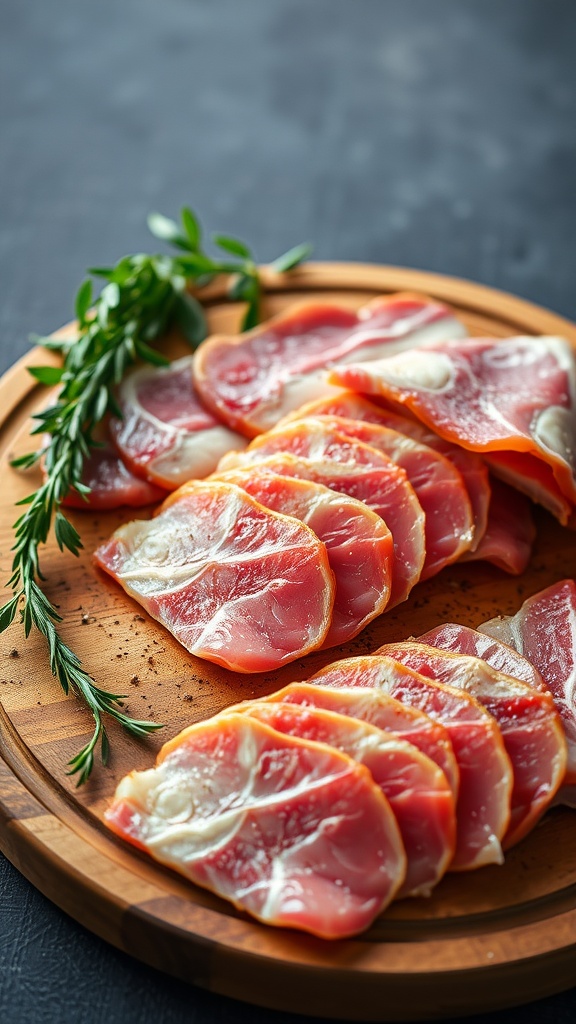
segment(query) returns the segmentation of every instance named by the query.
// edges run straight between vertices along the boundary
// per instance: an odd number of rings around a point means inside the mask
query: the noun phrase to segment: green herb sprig
[[[187,289],[190,284],[200,288],[222,274],[230,275],[229,298],[247,302],[242,329],[254,326],[260,319],[261,289],[257,265],[249,248],[237,239],[221,235],[213,236],[213,243],[228,255],[224,261],[212,258],[203,250],[200,223],[189,208],[183,209],[180,225],[159,214],[151,214],[147,222],[154,236],[180,249],[179,255],[133,255],[122,258],[114,267],[94,268],[88,273],[107,282],[95,298],[91,279],[85,279],[77,294],[74,307],[79,331],[73,340],[35,337],[35,342],[63,353],[63,366],[31,367],[29,371],[39,383],[60,388],[54,404],[34,416],[38,426],[31,432],[47,438],[40,449],[13,461],[15,467],[29,469],[43,460],[45,479],[40,487],[18,503],[25,508],[14,524],[15,538],[12,574],[7,584],[13,595],[0,609],[0,633],[8,628],[19,612],[26,638],[34,625],[48,641],[50,668],[67,695],[71,690],[89,709],[95,722],[92,738],[68,764],[69,774],[78,774],[78,786],[88,779],[94,766],[94,751],[100,741],[102,763],[108,762],[109,740],[101,717],[104,713],[119,721],[128,732],[141,738],[162,726],[157,723],[133,719],[121,711],[123,696],[100,689],[56,630],[61,616],[42,591],[39,547],[46,543],[52,526],[59,548],[77,556],[83,544],[77,531],[61,510],[61,503],[71,488],[86,497],[90,490],[82,481],[83,464],[96,444],[94,429],[107,413],[122,416],[113,393],[128,367],[137,360],[164,366],[168,361],[153,345],[171,326],[178,325],[193,349],[206,337],[207,327],[201,304]],[[310,247],[302,244],[284,254],[271,265],[278,273],[293,269],[309,255]]]

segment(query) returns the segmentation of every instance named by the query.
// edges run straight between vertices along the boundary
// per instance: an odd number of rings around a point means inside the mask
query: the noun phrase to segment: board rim
[[[264,954],[257,944],[248,950],[230,936],[221,944],[211,935],[192,935],[169,917],[161,892],[136,905],[102,889],[93,863],[101,857],[124,872],[131,856],[108,833],[84,822],[80,832],[69,827],[59,809],[60,796],[48,807],[37,787],[26,754],[13,734],[0,702],[0,850],[47,897],[101,937],[151,965],[216,992],[273,1009],[356,1020],[414,1020],[501,1008],[555,993],[573,985],[576,950],[576,892],[569,894],[555,915],[555,937],[550,947],[550,934],[545,934],[548,917],[518,923],[518,951],[505,962],[491,962],[488,936],[476,935],[469,950],[461,940],[462,968],[449,968],[442,956],[442,934],[433,942],[420,942],[418,964],[405,963],[404,972],[398,971],[392,943],[386,941],[390,969],[374,968],[374,951],[361,936],[351,944],[356,952],[362,948],[366,966],[360,971],[357,959],[343,954],[347,941],[332,958],[333,945],[290,933],[282,959]],[[512,326],[529,321],[534,333],[563,334],[576,343],[576,326],[564,317],[511,294],[459,278],[401,267],[359,263],[309,263],[287,274],[275,274],[271,268],[260,268],[265,294],[329,291],[424,292],[468,311],[490,315]],[[4,424],[41,387],[26,373],[29,366],[58,362],[55,355],[35,347],[0,377],[0,401]],[[84,866],[72,868],[59,854],[66,842],[86,844]],[[207,306],[217,305],[226,297],[226,281],[217,281],[200,295]],[[154,934],[161,928],[172,938],[160,955],[150,956],[147,932]],[[505,972],[513,978],[512,995],[500,991],[499,978]],[[392,1015],[371,1003],[386,995],[394,1007]],[[70,886],[54,884],[43,869],[50,862],[56,879],[67,879]],[[366,997],[359,1006],[354,990],[360,976]],[[402,1010],[401,1001],[407,985],[413,986],[412,1001]],[[239,923],[254,932],[263,927],[247,919]],[[441,998],[441,1011],[431,1012],[431,1000]],[[289,959],[286,949],[297,946],[301,953]],[[446,990],[452,984],[460,993],[451,997]]]

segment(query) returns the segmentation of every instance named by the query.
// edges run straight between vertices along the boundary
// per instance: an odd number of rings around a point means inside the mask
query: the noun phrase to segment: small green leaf
[[[14,468],[23,468],[28,469],[35,465],[40,459],[44,451],[40,450],[17,458],[10,460],[10,465]]]
[[[163,367],[169,365],[170,361],[158,351],[149,346],[141,340],[134,340],[135,348],[138,355],[145,361],[157,366]]]
[[[182,224],[191,250],[194,251],[198,250],[201,240],[201,230],[200,225],[195,215],[188,207],[183,207],[181,214]]]
[[[153,212],[148,216],[147,220],[148,228],[155,237],[161,240],[185,249],[188,249],[188,243],[181,233],[179,226],[172,220],[159,213]]]
[[[60,383],[64,373],[64,369],[60,367],[41,366],[43,367],[29,367],[28,370],[29,374],[44,385],[52,386]]]
[[[56,514],[54,527],[56,539],[61,552],[66,548],[71,551],[73,555],[78,555],[79,551],[83,547],[80,536],[74,527],[59,510]]]
[[[0,608],[0,633],[4,632],[7,629],[14,619],[18,609],[19,599],[19,593],[13,598]]]
[[[243,300],[250,301],[254,294],[253,278],[244,274],[238,274],[233,277],[227,292],[229,298],[235,301]]]
[[[86,315],[92,303],[92,283],[90,279],[86,279],[80,287],[77,293],[75,303],[75,311],[76,317],[82,326],[85,321]]]
[[[272,262],[271,267],[275,272],[280,273],[286,272],[293,269],[307,259],[308,259],[312,252],[312,247],[310,243],[302,243],[289,250]]]
[[[247,331],[258,325],[260,321],[259,308],[259,301],[258,297],[254,297],[249,304],[243,319],[241,327],[242,331]]]
[[[202,307],[198,301],[186,291],[177,297],[174,308],[175,320],[192,349],[196,348],[205,338],[207,334],[207,324]]]
[[[212,235],[213,241],[219,248],[225,251],[244,259],[251,259],[251,251],[244,243],[230,236],[218,235]]]

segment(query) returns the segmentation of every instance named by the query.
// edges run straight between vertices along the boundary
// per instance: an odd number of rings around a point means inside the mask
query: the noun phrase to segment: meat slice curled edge
[[[550,805],[564,777],[566,766],[566,744],[560,719],[550,694],[536,690],[524,682],[499,672],[481,659],[440,649],[421,642],[406,641],[384,645],[381,652],[429,678],[465,691],[481,703],[497,722],[513,769],[513,783],[510,821],[504,837],[503,846],[508,849],[528,833]]]
[[[325,546],[301,521],[265,509],[238,486],[215,482],[191,482],[169,497],[151,521],[135,521],[123,526],[95,552],[96,563],[109,573],[192,653],[239,672],[270,671],[320,646],[328,632],[334,600],[334,584]]]
[[[466,334],[465,328],[443,304],[426,297],[406,293],[376,298],[356,312],[345,307],[328,304],[308,303],[296,306],[249,332],[235,337],[215,336],[202,345],[196,354],[194,368],[197,387],[204,403],[230,427],[251,437],[270,428],[289,411],[315,398],[335,392],[327,380],[327,367],[354,359],[378,359],[437,338],[460,337]]]
[[[382,395],[386,400],[406,405],[415,416],[445,438],[473,451],[483,452],[494,472],[545,506],[564,524],[569,522],[576,499],[576,362],[574,353],[566,339],[553,337],[515,337],[503,339],[470,339],[436,342],[416,352],[405,352],[390,359],[338,368],[329,375],[333,383],[359,391]]]
[[[227,714],[190,727],[162,748],[155,769],[132,773],[122,780],[104,819],[113,831],[202,887],[207,888],[267,924],[296,928],[332,940],[364,931],[394,897],[405,877],[406,858],[396,821],[389,804],[366,767],[326,745],[286,736],[248,716]]]
[[[562,720],[568,746],[568,760],[565,780],[556,802],[564,802],[576,807],[576,584],[573,579],[564,579],[528,598],[515,615],[495,618],[478,626],[480,632],[511,647],[530,662],[539,673],[551,693]]]
[[[372,687],[382,690],[408,706],[417,708],[442,724],[447,730],[459,768],[459,791],[457,805],[457,837],[455,854],[450,870],[468,870],[492,863],[503,863],[501,841],[508,827],[513,777],[511,764],[497,723],[478,701],[467,693],[431,680],[389,657],[375,655],[341,660],[326,667],[312,677],[308,683],[333,688]]]
[[[173,490],[192,478],[203,478],[214,470],[220,458],[229,450],[238,450],[246,446],[246,439],[228,428],[203,405],[195,389],[193,377],[193,356],[188,356],[171,363],[168,367],[144,366],[128,373],[119,387],[118,403],[123,415],[122,419],[113,418],[110,425],[112,437],[125,462],[136,474],[169,490]]]

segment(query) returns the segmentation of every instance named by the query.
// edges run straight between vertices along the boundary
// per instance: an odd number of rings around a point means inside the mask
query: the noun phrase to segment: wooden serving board
[[[370,1021],[443,1018],[523,1003],[572,986],[576,978],[576,811],[553,809],[527,839],[508,853],[505,865],[445,878],[431,898],[397,902],[360,938],[332,944],[297,932],[263,927],[114,838],[100,820],[118,781],[129,769],[151,767],[158,747],[184,727],[242,699],[262,695],[291,681],[306,678],[340,654],[334,650],[311,655],[272,675],[241,677],[191,656],[92,564],[91,554],[97,544],[135,513],[124,510],[109,514],[72,513],[86,547],[78,560],[49,544],[42,557],[46,593],[63,615],[61,632],[101,687],[127,695],[129,714],[165,723],[165,728],[144,743],[134,740],[110,723],[112,754],[109,769],[97,768],[87,786],[77,790],[64,765],[91,736],[91,720],[77,700],[66,698],[48,670],[44,640],[34,632],[26,642],[18,624],[0,637],[0,849],[45,895],[95,933],[153,966],[220,993],[268,1007],[314,1015]],[[298,299],[329,299],[355,308],[377,294],[407,289],[426,293],[450,303],[474,335],[562,334],[576,344],[576,326],[522,300],[464,281],[398,268],[313,263],[281,278],[264,270],[267,313],[277,313]],[[538,540],[529,569],[517,580],[486,564],[454,566],[416,589],[408,601],[376,621],[341,654],[370,653],[380,644],[418,634],[447,619],[473,626],[496,614],[514,612],[526,596],[576,571],[576,534],[563,529],[545,513],[538,513]],[[0,381],[0,569],[8,578],[15,502],[36,486],[37,476],[11,470],[8,459],[30,449],[30,416],[47,398],[25,369],[55,358],[35,349]],[[211,330],[232,333],[238,329],[240,306],[226,303],[221,284],[205,293]],[[169,338],[168,353],[175,356],[184,352],[182,340]]]

